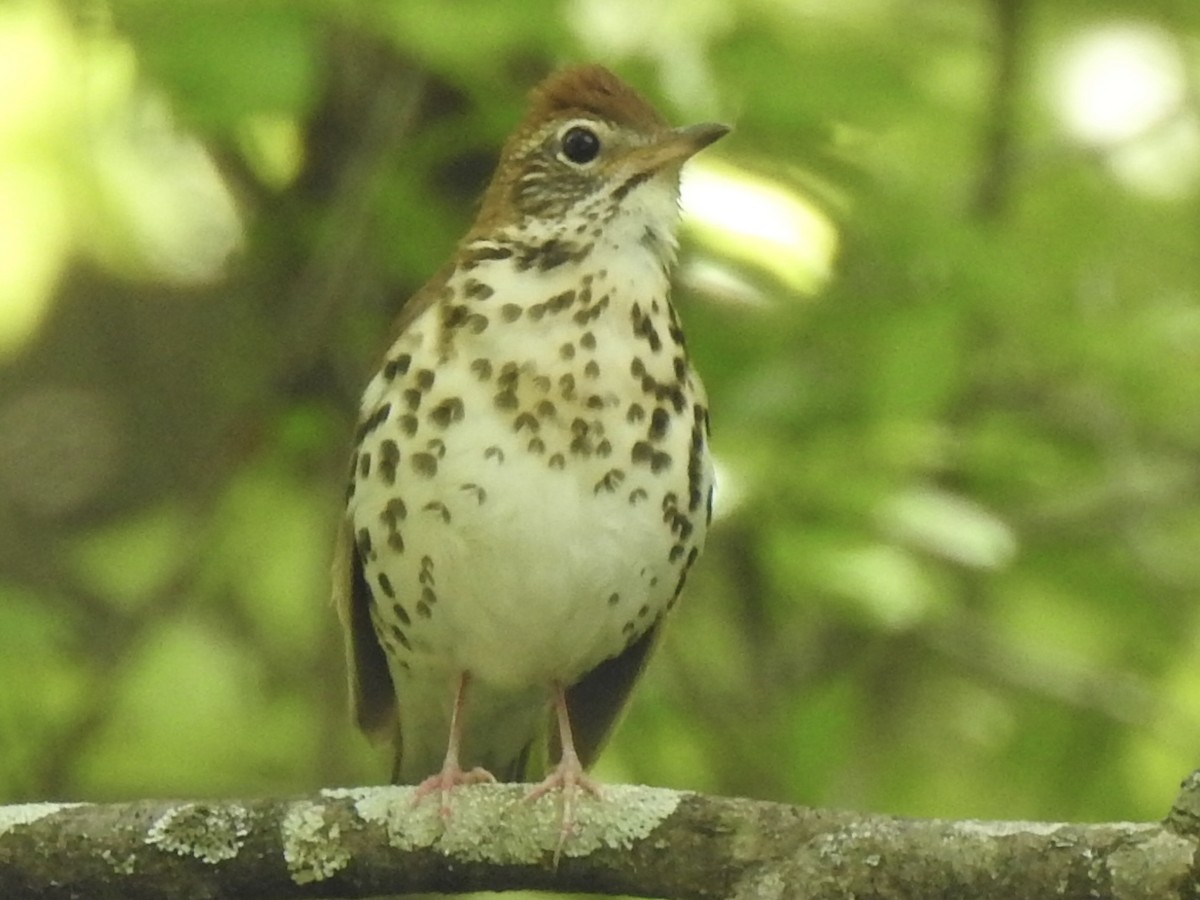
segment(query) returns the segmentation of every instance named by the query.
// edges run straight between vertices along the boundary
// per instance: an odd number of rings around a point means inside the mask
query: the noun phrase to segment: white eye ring
[[[569,123],[563,128],[558,138],[559,148],[557,154],[559,159],[572,166],[581,168],[589,166],[599,157],[603,146],[603,142],[594,123],[584,120]]]

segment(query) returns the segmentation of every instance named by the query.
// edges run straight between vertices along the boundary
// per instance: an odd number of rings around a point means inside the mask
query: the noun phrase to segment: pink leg
[[[556,850],[554,860],[557,865],[564,843],[574,829],[576,801],[581,790],[598,799],[603,799],[599,783],[586,774],[575,749],[564,690],[557,682],[554,686],[555,694],[555,708],[562,751],[560,761],[553,771],[527,794],[525,800],[532,801],[556,788],[562,791],[563,802],[559,841]]]
[[[466,772],[460,766],[459,755],[462,738],[462,719],[466,692],[469,681],[469,673],[463,672],[459,679],[452,712],[447,750],[441,771],[425,779],[417,786],[413,806],[418,805],[424,797],[436,791],[440,792],[441,802],[440,812],[443,819],[448,819],[450,815],[449,801],[451,790],[458,785],[496,782],[494,776],[480,766]]]

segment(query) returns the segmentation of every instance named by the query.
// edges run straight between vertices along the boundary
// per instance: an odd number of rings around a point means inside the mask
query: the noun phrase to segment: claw
[[[462,769],[459,760],[459,753],[462,731],[462,714],[469,674],[464,672],[460,677],[452,713],[448,745],[442,768],[439,772],[424,779],[416,788],[412,804],[414,808],[420,804],[424,798],[436,792],[440,795],[440,814],[444,822],[450,818],[450,794],[455,786],[497,782],[496,778],[486,769],[476,767],[468,771]]]
[[[436,792],[440,794],[440,813],[443,820],[448,820],[450,816],[450,795],[453,788],[462,785],[496,783],[496,778],[488,771],[479,766],[466,772],[459,766],[456,753],[452,754],[448,753],[442,771],[423,780],[416,788],[412,806],[417,807],[428,796]]]
[[[562,791],[562,808],[558,840],[556,844],[553,860],[554,868],[558,866],[565,843],[574,830],[576,805],[581,792],[589,794],[597,800],[602,800],[603,796],[600,783],[586,774],[575,749],[569,719],[564,692],[561,685],[555,685],[555,706],[562,750],[560,761],[552,772],[541,782],[530,790],[523,799],[524,802],[532,802],[544,795],[556,790]]]

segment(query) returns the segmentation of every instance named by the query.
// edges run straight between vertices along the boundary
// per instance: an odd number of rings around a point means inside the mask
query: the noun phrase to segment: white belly
[[[547,459],[570,443],[569,430],[552,439],[545,424],[539,434],[548,447],[538,455],[528,452],[529,437],[484,411],[466,415],[464,423],[442,437],[446,452],[437,462],[436,479],[407,474],[394,491],[365,492],[353,516],[357,525],[372,528],[374,546],[387,546],[388,531],[379,525],[389,501],[399,496],[407,509],[407,519],[398,526],[404,553],[381,553],[365,570],[378,599],[378,577],[385,575],[410,622],[398,622],[410,645],[397,654],[410,665],[443,676],[468,671],[475,682],[511,691],[558,682],[571,683],[647,629],[674,594],[681,560],[670,557],[677,538],[664,523],[663,502],[667,492],[686,496],[686,483],[626,464],[633,441],[616,435],[609,460],[578,460],[565,451],[563,468],[551,468]],[[625,473],[614,492],[595,487],[613,467]],[[684,448],[678,466],[687,465]]]
[[[373,604],[370,612],[398,694],[405,768],[430,771],[443,750],[458,675],[470,675],[464,761],[470,761],[472,744],[485,750],[475,761],[487,765],[509,761],[529,739],[553,684],[569,685],[643,635],[669,606],[703,543],[711,476],[700,387],[684,368],[685,352],[675,341],[665,301],[638,313],[603,299],[625,281],[614,274],[594,282],[592,315],[581,324],[572,311],[550,303],[564,285],[547,283],[543,313],[535,317],[529,308],[505,323],[496,302],[466,309],[486,309],[491,319],[480,331],[442,332],[435,308],[392,347],[388,360],[407,359],[402,373],[384,368],[367,389],[354,494],[348,507]],[[635,330],[639,316],[656,316],[653,345]]]

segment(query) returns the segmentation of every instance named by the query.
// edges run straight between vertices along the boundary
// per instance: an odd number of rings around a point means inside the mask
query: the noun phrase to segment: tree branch
[[[522,803],[526,787],[484,784],[456,791],[450,820],[443,824],[434,801],[414,807],[412,788],[385,787],[327,790],[307,797],[267,800],[194,802],[143,801],[118,804],[35,804],[0,807],[0,896],[15,898],[227,898],[360,897],[408,892],[535,889],[675,898],[930,898],[941,897],[1004,898],[1195,898],[1200,872],[1196,851],[1200,830],[1200,772],[1188,778],[1164,823],[1062,824],[1058,823],[916,820],[610,784],[603,801],[581,800],[577,827],[556,870],[551,861],[558,837],[557,797]]]

